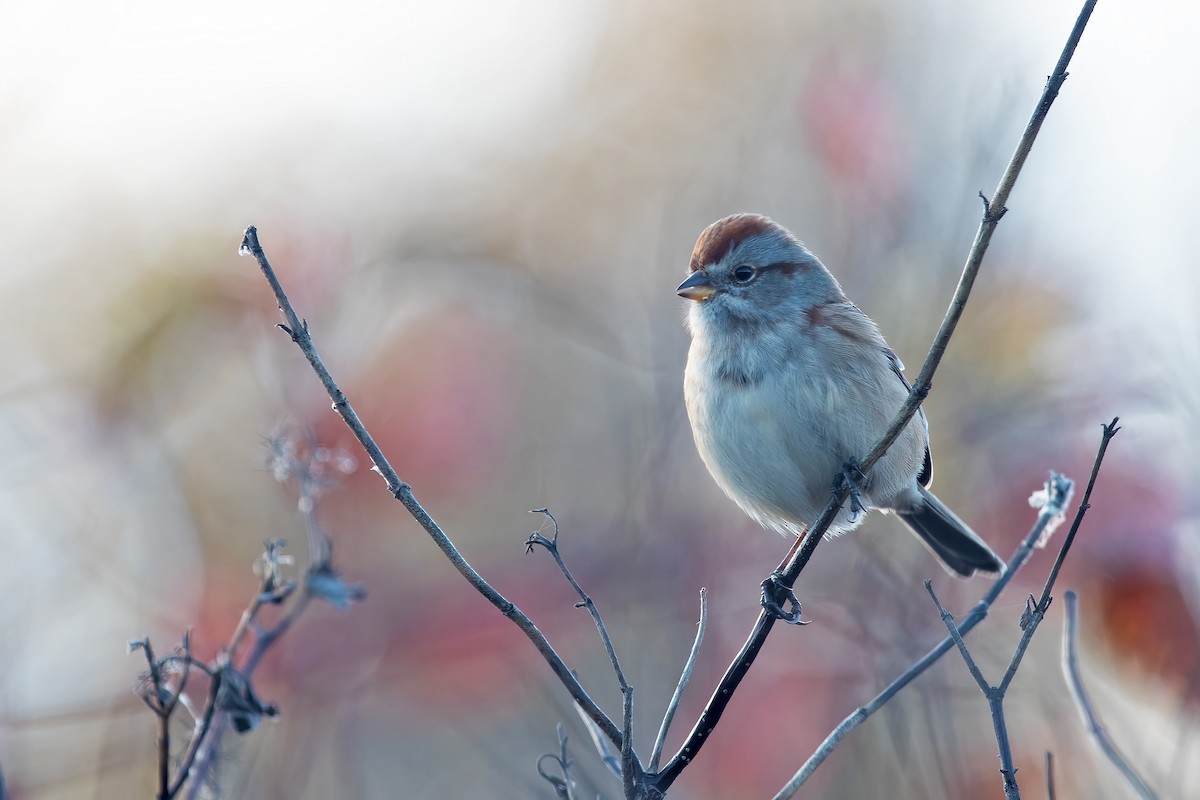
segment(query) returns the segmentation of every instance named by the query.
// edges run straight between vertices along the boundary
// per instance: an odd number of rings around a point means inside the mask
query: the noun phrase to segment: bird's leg
[[[768,614],[786,623],[794,625],[806,625],[811,622],[801,620],[802,606],[793,589],[785,584],[782,575],[778,572],[773,572],[762,584],[761,605]]]
[[[850,524],[856,523],[867,510],[862,500],[862,485],[865,481],[866,477],[858,465],[856,460],[852,458],[844,464],[841,472],[831,489],[836,494],[844,483],[848,488],[850,503]]]
[[[799,536],[775,571],[762,583],[761,604],[766,612],[777,619],[793,625],[806,625],[810,622],[801,620],[802,606],[792,587],[787,586],[783,579],[783,571],[804,540],[804,536]]]

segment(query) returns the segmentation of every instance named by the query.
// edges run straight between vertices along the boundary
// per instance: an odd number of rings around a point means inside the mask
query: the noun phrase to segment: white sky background
[[[449,160],[458,152],[484,148],[562,88],[583,59],[604,13],[602,4],[523,0],[501,4],[462,0],[444,3],[365,2],[332,4],[214,2],[198,8],[153,2],[4,3],[0,7],[0,159],[5,234],[0,249],[6,274],[26,263],[21,234],[42,234],[49,218],[71,202],[72,190],[97,178],[124,188],[135,211],[147,212],[187,196],[189,183],[211,180],[211,162],[242,148],[259,148],[292,127],[352,125],[360,139],[404,136],[412,165]],[[1101,0],[1073,66],[1073,73],[1017,192],[1020,203],[1044,202],[1061,220],[1055,233],[1077,249],[1094,249],[1098,259],[1139,266],[1110,274],[1108,283],[1128,301],[1162,309],[1145,282],[1193,287],[1187,231],[1194,215],[1190,194],[1198,171],[1195,147],[1200,96],[1195,87],[1200,63],[1192,38],[1200,23],[1200,6],[1186,2],[1148,4]],[[1077,11],[1077,2],[977,3],[1018,57],[1038,56],[1037,70],[1047,70]],[[1121,235],[1098,236],[1089,205],[1109,211]]]
[[[396,208],[368,206],[402,186],[416,194],[519,139],[533,119],[568,88],[586,62],[612,8],[598,2],[460,0],[443,3],[362,2],[336,4],[216,2],[197,7],[155,2],[3,3],[0,13],[0,285],[94,253],[106,237],[128,237],[131,224],[145,240],[178,235],[168,223],[194,215],[239,226],[274,207],[320,217],[327,228],[386,223]],[[1096,318],[1157,374],[1136,377],[1165,384],[1152,390],[1196,416],[1200,402],[1192,375],[1200,374],[1199,282],[1193,264],[1200,111],[1200,52],[1194,45],[1200,6],[1191,2],[1141,3],[1101,0],[1072,66],[1070,77],[1026,168],[998,237],[1085,268],[1076,279],[1080,295],[1105,308]],[[945,56],[948,92],[962,91],[961,74],[996,75],[997,86],[1034,71],[1039,88],[1079,10],[1075,0],[974,3],[972,7],[995,35],[985,43],[964,36],[962,8],[945,0],[930,0],[916,11],[895,15],[912,23],[903,34],[926,36]]]
[[[504,137],[506,126],[522,121],[539,102],[557,91],[582,53],[592,15],[587,4],[523,0],[499,4],[466,0],[442,3],[367,2],[328,4],[214,2],[195,7],[153,2],[7,3],[0,5],[0,105],[0,164],[6,177],[0,196],[9,229],[0,245],[5,270],[19,269],[25,255],[12,235],[43,233],[50,216],[71,205],[71,196],[96,181],[121,192],[137,214],[193,206],[229,168],[240,167],[239,156],[260,156],[264,148],[283,148],[345,128],[351,148],[364,142],[404,140],[405,147],[391,147],[381,172],[438,166]],[[314,146],[297,179],[334,184],[328,141]]]
[[[603,5],[529,0],[499,4],[475,0],[440,3],[361,2],[333,4],[214,2],[197,8],[152,2],[4,3],[0,11],[0,162],[4,170],[5,270],[14,269],[11,235],[35,227],[69,200],[73,183],[99,177],[124,187],[134,208],[145,212],[210,176],[210,159],[242,147],[260,147],[290,127],[348,124],[360,138],[405,136],[413,164],[450,159],[456,151],[484,148],[561,89],[587,54],[596,27],[603,24]],[[1178,284],[1190,275],[1183,234],[1191,223],[1190,183],[1197,176],[1195,148],[1200,58],[1191,40],[1200,20],[1200,6],[1185,2],[1146,4],[1101,0],[1073,66],[1073,72],[1018,191],[1018,199],[1059,209],[1061,237],[1077,249],[1095,248],[1102,260],[1118,258]],[[1021,58],[1038,54],[1037,70],[1047,70],[1077,11],[1077,2],[1030,2],[976,4]],[[1121,237],[1097,237],[1089,204],[1120,214]],[[1151,292],[1121,292],[1132,301]]]
[[[1200,21],[1200,5],[1187,2],[1139,3],[1100,0],[1070,69],[1070,76],[1038,141],[1011,205],[1031,203],[1054,225],[1041,225],[1028,247],[1072,254],[1079,294],[1103,309],[1094,322],[1100,329],[1092,356],[1120,374],[1096,376],[1098,381],[1135,383],[1150,397],[1149,408],[1123,410],[1150,414],[1131,418],[1157,431],[1166,446],[1155,451],[1163,466],[1184,475],[1200,466],[1200,449],[1190,444],[1196,437],[1180,435],[1200,422],[1200,322],[1200,282],[1193,245],[1198,214],[1193,196],[1200,177],[1200,88],[1200,52],[1193,43]],[[1077,10],[1072,3],[1055,3],[1035,20],[997,11],[997,19],[1037,41],[1041,50],[1056,52]],[[1081,330],[1081,339],[1098,332]]]

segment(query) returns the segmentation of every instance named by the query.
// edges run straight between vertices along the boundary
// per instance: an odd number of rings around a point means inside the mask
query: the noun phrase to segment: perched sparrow
[[[691,273],[676,291],[692,302],[686,319],[692,338],[685,375],[686,405],[698,451],[716,482],[747,514],[766,527],[800,536],[828,504],[833,478],[868,452],[890,423],[911,391],[896,355],[888,347],[877,325],[845,297],[836,279],[795,236],[766,216],[740,213],[715,222],[700,235],[690,260]],[[995,553],[928,489],[933,474],[924,411],[919,411],[886,453],[857,484],[862,504],[897,514],[954,574],[968,578],[976,572],[1001,573],[1005,566]],[[829,531],[835,534],[854,529],[863,516],[853,503],[839,512]]]

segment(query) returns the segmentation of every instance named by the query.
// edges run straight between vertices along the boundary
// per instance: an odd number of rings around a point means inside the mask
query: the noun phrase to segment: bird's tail
[[[896,512],[899,516],[935,554],[947,570],[960,577],[969,578],[977,571],[997,575],[1004,573],[1005,564],[990,548],[987,544],[935,496],[923,487],[918,487],[921,499],[910,510]]]

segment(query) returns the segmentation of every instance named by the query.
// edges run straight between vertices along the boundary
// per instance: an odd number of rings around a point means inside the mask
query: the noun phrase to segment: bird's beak
[[[677,287],[677,294],[687,299],[699,302],[707,299],[717,292],[710,282],[705,272],[697,270]]]

